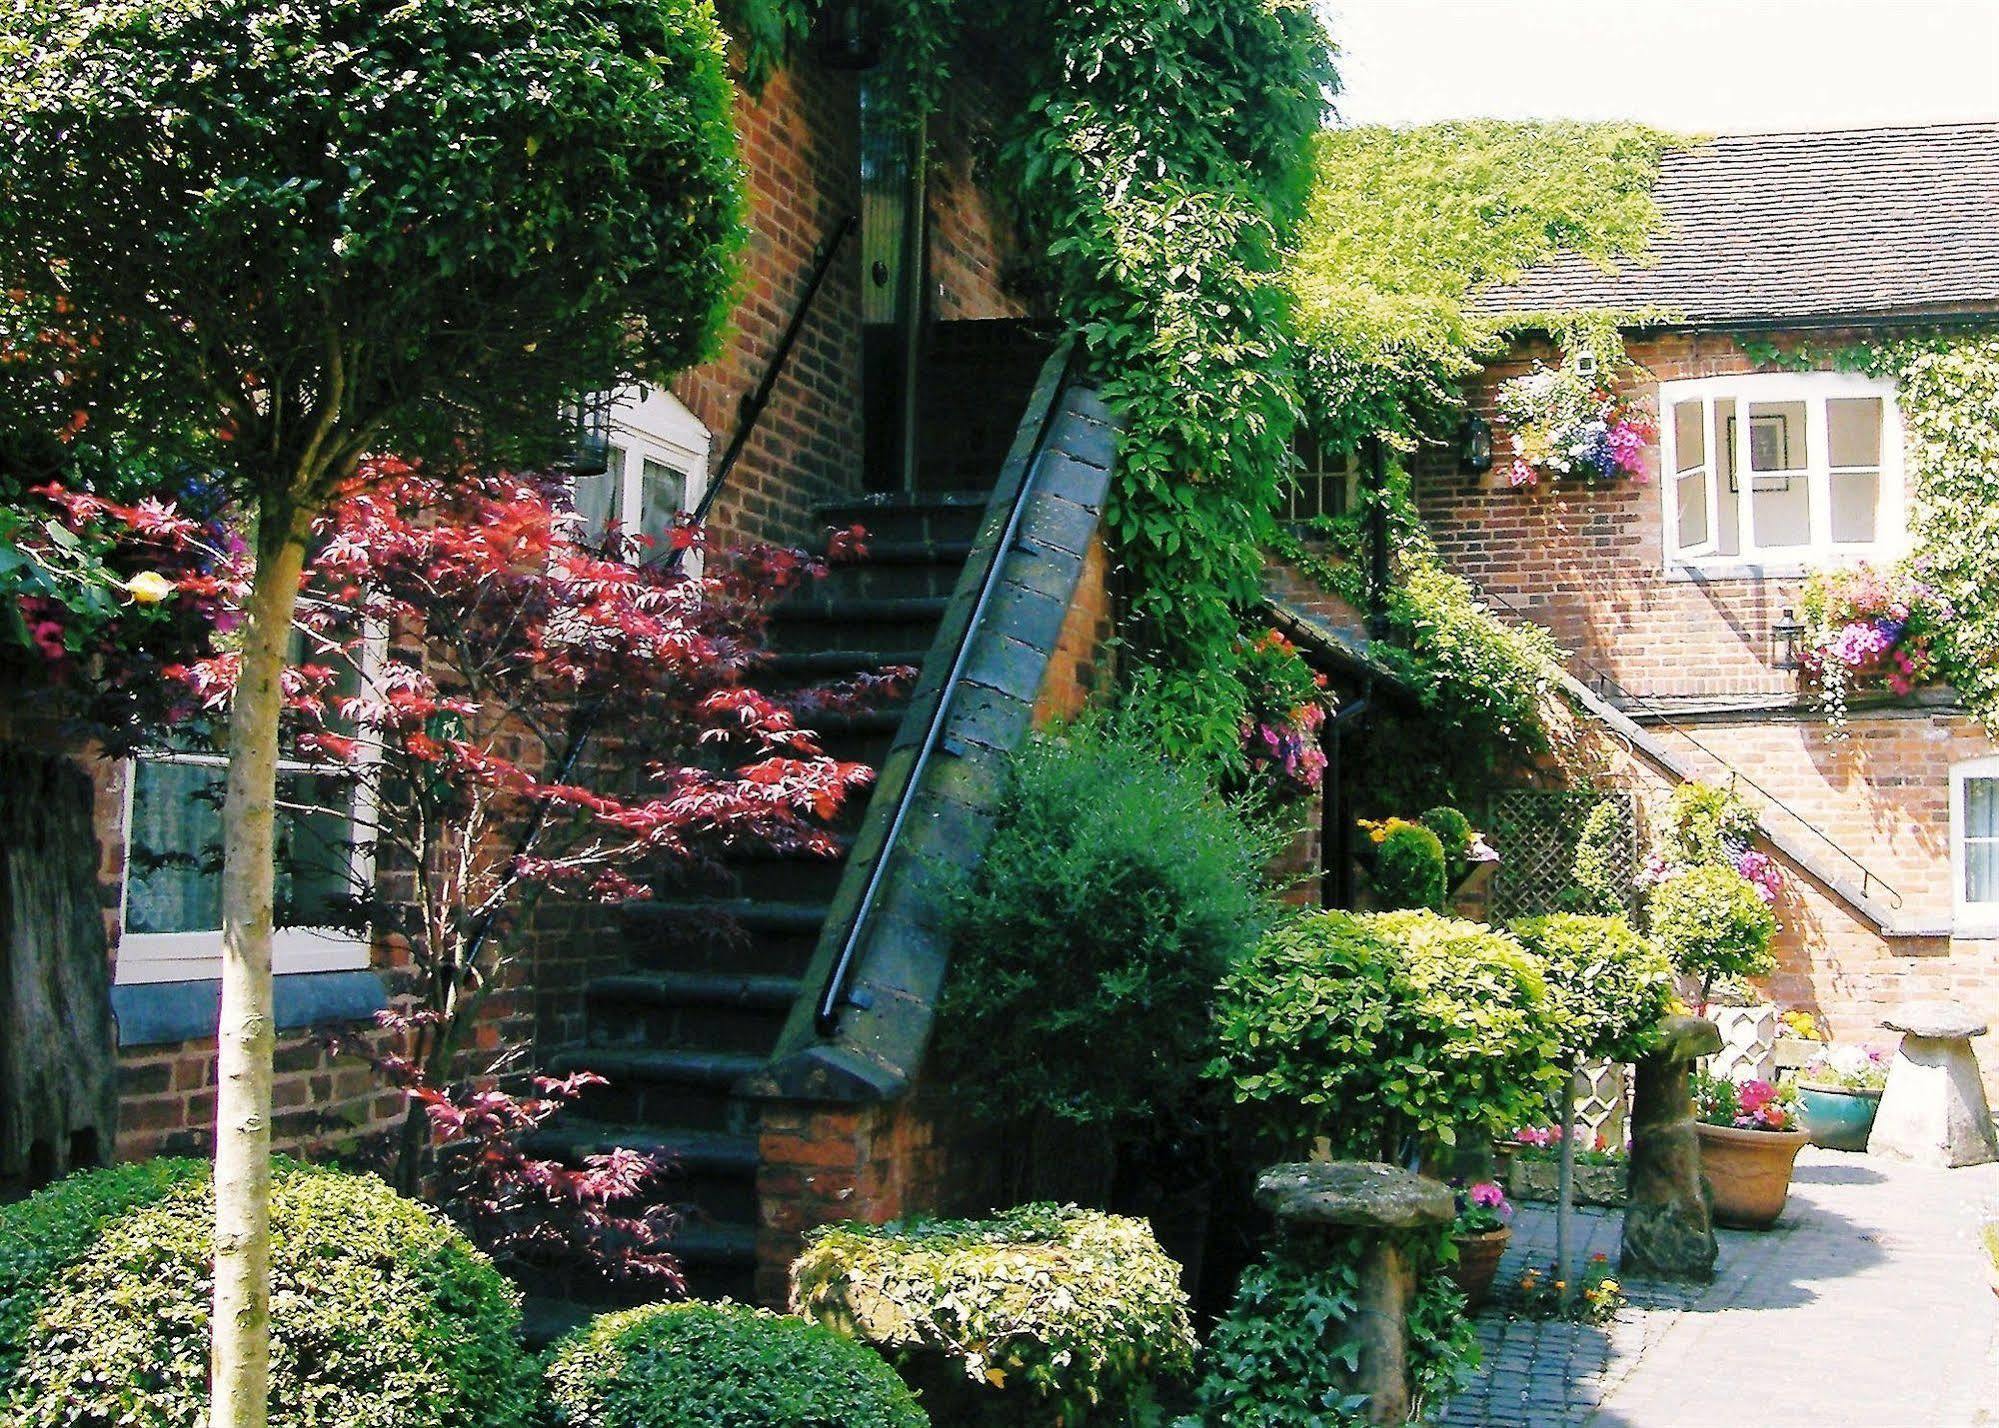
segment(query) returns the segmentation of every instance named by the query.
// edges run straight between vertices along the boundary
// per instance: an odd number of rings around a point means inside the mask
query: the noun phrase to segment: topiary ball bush
[[[1705,989],[1718,978],[1765,976],[1776,968],[1770,949],[1778,926],[1774,912],[1760,897],[1754,885],[1732,868],[1710,865],[1684,869],[1652,888],[1646,906],[1652,934],[1677,970],[1699,980]]]
[[[1435,832],[1419,824],[1397,822],[1387,830],[1375,849],[1372,877],[1376,893],[1385,909],[1425,909],[1442,912],[1448,891],[1447,862],[1443,844]]]
[[[1423,811],[1417,821],[1438,836],[1447,861],[1449,881],[1454,885],[1469,874],[1471,850],[1477,835],[1469,819],[1454,806],[1440,805]]]
[[[449,1222],[370,1177],[280,1162],[272,1200],[272,1423],[291,1425],[365,1425],[369,1428],[528,1428],[536,1414],[536,1370],[519,1345],[519,1296]],[[213,1197],[206,1165],[175,1161],[163,1172],[129,1168],[74,1177],[0,1214],[0,1373],[0,1420],[15,1428],[176,1428],[201,1421],[206,1413]],[[61,1242],[38,1256],[20,1240],[52,1226]],[[81,1209],[79,1225],[65,1228],[63,1211]]]
[[[601,1316],[557,1344],[544,1375],[553,1422],[560,1428],[683,1428],[925,1428],[930,1421],[895,1371],[874,1351],[819,1326],[746,1306],[687,1302],[646,1306]]]
[[[1508,930],[1542,962],[1551,1010],[1568,1059],[1634,1060],[1648,1051],[1674,996],[1673,966],[1654,941],[1635,931],[1623,917],[1557,914],[1514,921]]]

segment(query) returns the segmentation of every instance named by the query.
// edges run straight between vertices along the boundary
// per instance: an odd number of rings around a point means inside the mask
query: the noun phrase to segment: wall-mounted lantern
[[[1493,433],[1490,424],[1477,412],[1468,413],[1461,433],[1459,454],[1462,468],[1471,474],[1483,474],[1492,468],[1494,459]]]
[[[878,13],[870,0],[831,0],[820,9],[814,38],[816,53],[821,63],[832,69],[855,72],[871,70],[880,62],[881,48]]]
[[[1797,619],[1793,608],[1785,607],[1778,619],[1772,622],[1770,632],[1771,665],[1778,670],[1798,670],[1801,664],[1798,646],[1805,632],[1804,624]]]
[[[584,477],[604,474],[608,468],[610,440],[610,417],[611,394],[607,392],[585,397],[565,407],[563,414],[565,425],[571,434],[569,451],[556,463],[571,476]]]

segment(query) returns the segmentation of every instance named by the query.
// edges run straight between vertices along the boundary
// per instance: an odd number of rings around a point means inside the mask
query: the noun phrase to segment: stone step
[[[783,652],[839,650],[859,648],[880,649],[929,648],[949,602],[947,595],[900,596],[856,599],[825,598],[816,593],[784,601],[773,612],[770,624],[771,647]]]
[[[637,1046],[769,1053],[803,984],[795,977],[745,975],[733,973],[633,972],[594,979],[586,989],[590,1046]]]
[[[971,541],[979,531],[990,496],[986,491],[936,491],[909,495],[898,493],[870,493],[827,504],[819,509],[823,525],[844,529],[858,524],[868,532],[868,544],[914,540]],[[998,476],[996,467],[987,480]]]
[[[754,1223],[756,1212],[757,1139],[754,1135],[642,1125],[610,1124],[565,1114],[533,1136],[528,1143],[533,1153],[571,1165],[582,1165],[588,1157],[624,1147],[669,1161],[672,1168],[651,1194],[652,1200],[673,1205],[694,1204],[708,1217],[727,1222]]]
[[[826,901],[780,901],[744,899],[639,900],[619,906],[625,939],[636,963],[644,970],[765,976],[798,976],[807,964],[828,911]]]
[[[925,540],[869,541],[864,558],[832,564],[826,577],[815,586],[815,592],[831,599],[849,599],[950,594],[972,548],[971,540]]]
[[[730,1092],[735,1083],[767,1063],[763,1054],[652,1048],[641,1046],[600,1047],[585,1045],[561,1049],[550,1058],[550,1069],[557,1075],[586,1070],[607,1078],[608,1085],[586,1089],[575,1103],[575,1110],[587,1120],[640,1124],[683,1130],[742,1132],[749,1127],[752,1109],[737,1102]]]

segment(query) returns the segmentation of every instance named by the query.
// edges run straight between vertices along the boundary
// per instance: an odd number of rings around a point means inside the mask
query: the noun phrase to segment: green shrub
[[[50,1281],[89,1250],[104,1225],[135,1209],[159,1201],[180,1186],[203,1181],[210,1170],[206,1161],[167,1158],[73,1175],[20,1202],[0,1208],[0,1396],[4,1394],[27,1349],[34,1320]]]
[[[793,1311],[880,1350],[924,1396],[940,1422],[961,1425],[1123,1424],[1149,1400],[1155,1380],[1183,1378],[1192,1368],[1194,1341],[1177,1265],[1164,1254],[1144,1221],[1046,1204],[1026,1206],[985,1221],[908,1221],[884,1226],[840,1225],[815,1231],[794,1270]]]
[[[1644,1055],[1674,995],[1673,966],[1653,941],[1634,930],[1624,918],[1557,914],[1515,921],[1509,929],[1541,962],[1547,982],[1549,1008],[1559,1030],[1565,1056],[1571,1060],[1605,1059],[1621,1062]]]
[[[1646,903],[1652,934],[1677,970],[1701,981],[1703,1002],[1717,978],[1763,976],[1774,970],[1775,962],[1770,950],[1777,928],[1776,916],[1745,877],[1728,867],[1705,865],[1682,869],[1654,887]]]
[[[1446,859],[1448,882],[1454,886],[1469,875],[1471,850],[1478,835],[1468,818],[1456,808],[1445,804],[1427,809],[1420,815],[1418,821],[1438,836]]]
[[[1603,799],[1592,808],[1579,831],[1572,867],[1573,884],[1564,900],[1577,912],[1588,915],[1615,916],[1624,913],[1630,905],[1630,875],[1619,863],[1617,852],[1623,830],[1623,813],[1616,799]]]
[[[519,1298],[486,1260],[437,1214],[397,1196],[377,1179],[279,1163],[272,1200],[272,1422],[288,1424],[367,1424],[371,1428],[521,1428],[534,1418],[534,1366],[519,1349]],[[22,1277],[24,1287],[38,1279],[33,1314],[0,1397],[10,1428],[162,1428],[199,1422],[206,1410],[213,1198],[207,1174],[181,1166],[165,1173],[173,1183],[162,1195],[141,1187],[122,1214],[106,1213],[91,1243],[66,1262]],[[7,1212],[46,1220],[59,1187]],[[108,1210],[115,1196],[85,1190],[83,1200]]]
[[[1392,909],[1424,909],[1442,911],[1448,892],[1445,848],[1435,832],[1419,824],[1392,819],[1374,849],[1371,876],[1375,892],[1385,906]]]
[[[1369,1422],[1365,1398],[1345,1391],[1361,1346],[1352,1328],[1359,1311],[1360,1240],[1342,1241],[1333,1263],[1304,1262],[1281,1246],[1244,1274],[1232,1309],[1216,1322],[1203,1356],[1205,1372],[1197,1393],[1202,1428],[1340,1428]],[[1414,1406],[1438,1402],[1462,1385],[1479,1360],[1475,1334],[1463,1312],[1464,1300],[1448,1277],[1436,1271],[1450,1236],[1448,1228],[1400,1235],[1403,1250],[1416,1272],[1417,1292],[1407,1314],[1408,1380]]]
[[[955,945],[933,1053],[958,1105],[987,1123],[1007,1124],[1047,1118],[1098,1129],[1118,1143],[1186,1112],[1202,1093],[1201,1068],[1214,1054],[1211,995],[1226,968],[1251,948],[1273,914],[1260,874],[1275,844],[1200,779],[1100,724],[1082,723],[1057,736],[1036,738],[1017,755],[995,833],[971,882],[954,895],[946,920]]]
[[[676,1303],[652,1305],[601,1316],[557,1345],[544,1375],[554,1424],[561,1428],[838,1428],[923,1428],[930,1422],[908,1389],[879,1354],[816,1325],[735,1304]]]
[[[1558,1043],[1547,1011],[1544,979],[1534,958],[1508,935],[1420,910],[1357,917],[1335,912],[1304,914],[1275,929],[1223,984],[1219,1013],[1222,1053],[1213,1070],[1227,1079],[1238,1102],[1256,1107],[1264,1129],[1287,1154],[1301,1154],[1326,1135],[1336,1155],[1400,1161],[1409,1141],[1454,1143],[1459,1127],[1495,1134],[1540,1115],[1548,1088],[1558,1081]]]

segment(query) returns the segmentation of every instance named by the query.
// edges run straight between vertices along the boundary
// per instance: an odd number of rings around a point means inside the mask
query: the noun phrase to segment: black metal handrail
[[[1699,739],[1690,728],[1676,720],[1667,709],[1624,687],[1613,675],[1578,652],[1567,651],[1564,657],[1590,677],[1576,680],[1598,696],[1621,706],[1634,706],[1727,770],[1732,779],[1746,785],[1769,805],[1773,805],[1859,873],[1862,896],[1868,896],[1870,888],[1879,889],[1886,906],[1899,911],[1904,903],[1900,893],[1843,846],[1832,839],[1802,814]],[[1519,620],[1539,625],[1533,616],[1519,606],[1467,579],[1478,600],[1502,609]]]
[[[1016,490],[1011,495],[1003,524],[982,577],[974,605],[958,637],[951,664],[938,690],[923,736],[908,775],[898,792],[891,821],[815,1008],[814,1025],[821,1038],[837,1035],[841,1011],[849,1004],[849,988],[861,946],[873,918],[876,903],[904,825],[918,795],[923,774],[937,748],[957,690],[967,666],[973,641],[999,581],[1005,558],[1016,542],[1037,466],[1053,428],[1061,394],[1067,385],[1074,361],[1073,350],[1063,357],[1061,373],[1044,408]]]
[[[850,212],[841,218],[819,249],[809,281],[756,387],[743,398],[738,426],[699,502],[689,516],[692,526],[704,525],[771,397],[838,252],[856,225],[856,216]],[[601,718],[611,691],[602,691],[575,707],[566,732],[565,748],[548,783],[567,783]],[[536,799],[510,861],[517,861],[532,854],[547,823],[553,800],[543,797]],[[498,919],[501,908],[496,904],[484,914],[467,945],[464,957],[468,966],[475,962]],[[641,564],[649,566],[664,556],[669,570],[679,567],[690,547],[678,545],[649,556]]]

